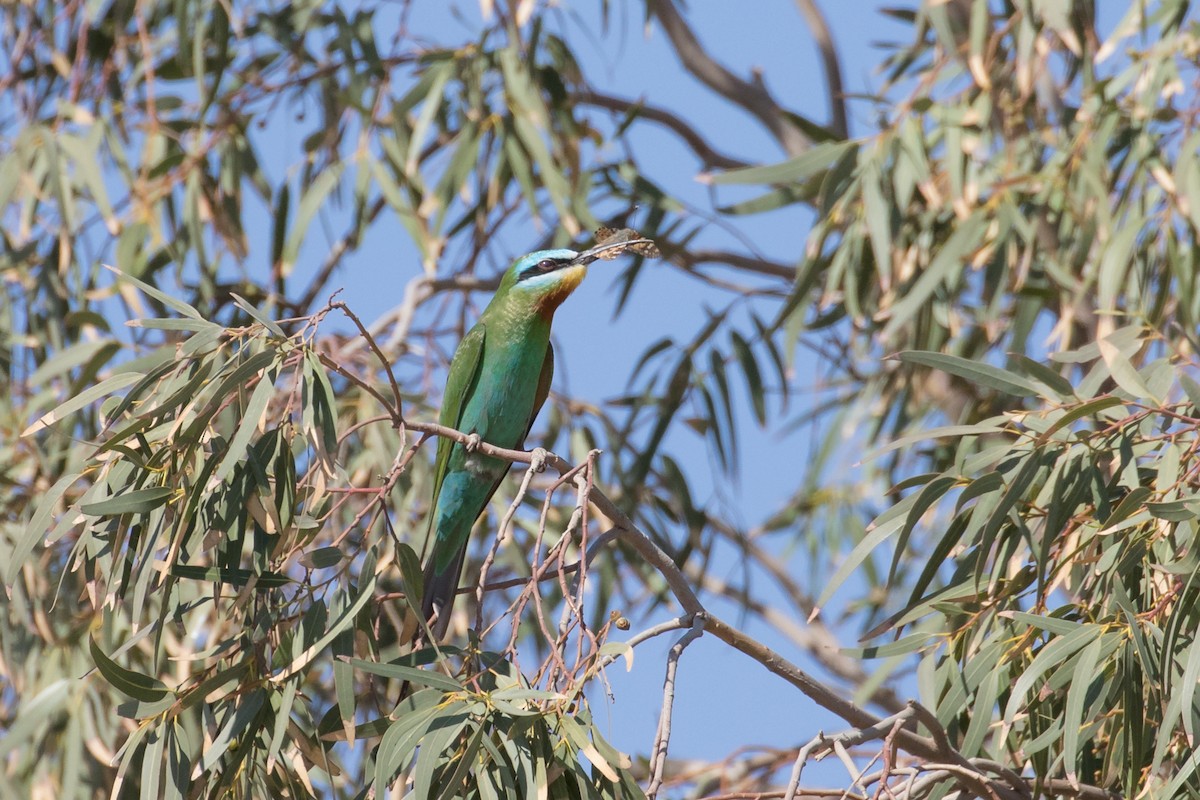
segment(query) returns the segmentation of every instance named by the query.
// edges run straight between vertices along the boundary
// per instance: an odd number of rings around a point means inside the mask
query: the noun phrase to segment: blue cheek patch
[[[514,287],[519,290],[524,289],[535,291],[545,290],[562,281],[562,275],[560,269],[552,272],[546,273],[523,279]]]

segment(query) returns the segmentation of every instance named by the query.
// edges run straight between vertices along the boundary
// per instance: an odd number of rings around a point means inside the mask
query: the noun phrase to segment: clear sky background
[[[611,3],[610,31],[603,34],[598,0],[562,0],[556,33],[564,35],[597,90],[662,106],[688,119],[718,151],[753,162],[770,163],[784,156],[755,121],[702,86],[682,69],[658,25],[643,26],[642,3]],[[560,311],[555,329],[558,358],[555,387],[599,403],[622,393],[632,364],[650,343],[668,335],[686,341],[706,320],[705,304],[724,305],[710,289],[680,271],[650,264],[622,315],[615,317],[617,264],[600,263]],[[798,746],[823,729],[829,732],[845,727],[758,664],[711,637],[702,637],[684,656],[679,669],[671,757],[715,759],[752,744],[783,748]],[[822,123],[828,119],[828,101],[817,49],[794,1],[762,0],[753,3],[692,1],[687,16],[702,44],[731,70],[744,77],[759,68],[768,87],[782,103]],[[766,431],[757,428],[745,402],[741,402],[741,480],[733,486],[713,470],[704,442],[685,431],[676,431],[669,448],[688,468],[698,499],[714,503],[743,524],[753,524],[777,510],[797,484],[810,455],[811,428],[781,436],[786,422]],[[399,223],[372,226],[360,249],[349,256],[331,284],[364,321],[378,318],[398,303],[405,284],[420,273],[419,254]],[[589,694],[597,720],[620,750],[641,754],[650,748],[657,722],[666,654],[672,640],[666,637],[639,647],[631,675],[616,664],[609,672],[616,701],[608,707],[598,689]],[[864,0],[820,1],[840,52],[845,87],[850,94],[871,94],[881,82],[875,69],[886,54],[876,43],[906,41],[912,29],[879,12],[880,3]],[[636,138],[636,152],[646,176],[697,207],[709,207],[711,188],[696,180],[701,164],[675,136],[646,123]],[[804,209],[796,207],[732,221],[767,256],[785,263],[797,262],[812,218]],[[481,23],[479,4],[466,0],[457,3],[413,2],[409,30],[430,44],[456,46],[475,37]],[[274,123],[281,147],[264,166],[274,177],[293,165],[307,131]],[[791,643],[738,618],[737,610],[717,602],[714,609],[802,666],[807,662]],[[298,270],[315,269],[339,225],[328,224],[323,242],[319,224],[309,238]],[[851,134],[869,135],[875,110],[867,100],[851,103]],[[806,781],[845,784],[842,767],[826,762],[806,770]],[[547,231],[531,228],[523,241],[510,232],[503,245],[513,258],[531,249]],[[803,348],[792,366],[801,387],[814,383],[818,365]],[[709,225],[696,243],[718,247],[730,241],[718,225]],[[741,569],[733,553],[713,569],[718,576]],[[720,189],[720,204],[747,198],[733,187]],[[807,410],[809,396],[800,393],[789,409],[793,417]],[[391,40],[390,20],[379,17],[380,43]],[[798,557],[789,562],[797,576],[808,575],[807,566]],[[1101,4],[1101,13],[1120,14],[1119,3]],[[664,608],[642,625],[674,615]],[[261,208],[263,230],[270,231],[269,211]],[[847,632],[842,643],[853,645],[856,633]],[[398,75],[392,91],[406,91]]]

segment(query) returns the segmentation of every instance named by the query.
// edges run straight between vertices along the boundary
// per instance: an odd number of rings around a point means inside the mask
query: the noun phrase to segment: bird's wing
[[[477,384],[481,369],[486,327],[482,321],[474,326],[461,341],[451,362],[439,418],[440,424],[458,430],[469,397]],[[437,503],[447,471],[451,454],[456,442],[446,437],[439,437],[435,464],[434,485],[429,517],[431,533],[436,517]],[[427,546],[432,537],[428,536]]]
[[[554,372],[554,352],[552,344],[548,343],[547,350],[540,373],[530,418],[521,442],[523,444],[548,396]]]

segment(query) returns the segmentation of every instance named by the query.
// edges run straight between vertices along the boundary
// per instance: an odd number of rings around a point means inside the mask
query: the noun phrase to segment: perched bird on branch
[[[436,638],[444,635],[457,589],[471,530],[510,467],[510,463],[478,451],[480,441],[506,449],[520,449],[549,391],[555,362],[550,337],[553,312],[584,279],[588,265],[599,259],[612,259],[626,251],[653,258],[659,254],[654,244],[633,231],[601,229],[597,234],[597,245],[581,253],[568,249],[541,250],[518,258],[505,274],[492,300],[458,347],[450,365],[439,423],[471,435],[472,443],[464,444],[442,437],[438,443],[421,609]]]

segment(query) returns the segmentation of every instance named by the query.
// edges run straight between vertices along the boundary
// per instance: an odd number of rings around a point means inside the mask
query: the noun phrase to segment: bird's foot
[[[535,447],[530,454],[530,458],[529,469],[536,473],[540,473],[546,470],[546,462],[548,458],[548,451],[542,447]]]
[[[467,435],[467,439],[463,445],[467,453],[475,453],[479,448],[482,443],[482,437],[477,433],[473,432]]]

